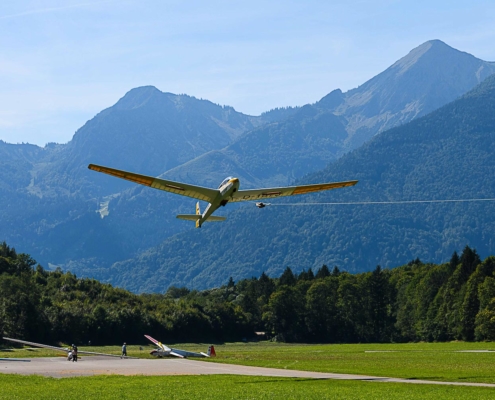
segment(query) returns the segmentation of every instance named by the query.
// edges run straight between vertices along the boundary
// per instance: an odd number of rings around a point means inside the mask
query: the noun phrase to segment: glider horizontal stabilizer
[[[184,220],[197,221],[201,219],[203,215],[193,214],[180,214],[176,216],[176,218]],[[210,216],[209,218],[204,221],[207,222],[216,222],[225,221],[227,217],[217,216]]]
[[[180,214],[175,217],[178,219],[194,221],[201,219],[202,215],[200,214]]]

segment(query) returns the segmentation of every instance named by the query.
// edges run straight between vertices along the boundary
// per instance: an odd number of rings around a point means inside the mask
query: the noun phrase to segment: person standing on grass
[[[73,354],[72,360],[73,362],[77,362],[78,354],[78,349],[76,345],[74,344],[72,344],[72,356]]]
[[[128,356],[127,355],[126,344],[124,341],[122,348],[122,353],[121,358],[124,357]]]

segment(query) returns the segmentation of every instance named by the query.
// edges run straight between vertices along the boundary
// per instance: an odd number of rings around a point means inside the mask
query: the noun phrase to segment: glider
[[[191,352],[184,350],[170,348],[148,335],[143,335],[153,343],[158,346],[158,349],[153,350],[149,353],[156,357],[160,357],[173,356],[181,358],[194,357],[207,357],[207,358],[216,356],[215,350],[213,345],[209,346],[207,353],[199,352],[200,353],[195,352]]]
[[[16,339],[11,338],[3,337],[3,339],[9,341],[27,345],[35,347],[51,349],[52,350],[60,351],[65,352],[68,356],[68,360],[72,349],[53,346],[42,344]],[[97,355],[104,356],[122,358],[136,358],[134,357],[130,357],[126,356],[122,357],[118,355],[103,353],[85,351],[77,350],[77,354]]]
[[[221,206],[225,206],[228,202],[234,202],[262,200],[280,197],[311,193],[321,191],[353,186],[358,182],[357,180],[341,182],[272,188],[244,190],[239,190],[240,183],[238,178],[230,177],[225,178],[216,190],[214,189],[166,180],[102,166],[93,164],[88,164],[89,169],[157,189],[205,201],[209,203],[202,214],[200,210],[199,202],[196,203],[196,214],[181,214],[176,216],[179,219],[195,221],[197,229],[205,222],[210,222],[225,221],[225,217],[211,215]]]

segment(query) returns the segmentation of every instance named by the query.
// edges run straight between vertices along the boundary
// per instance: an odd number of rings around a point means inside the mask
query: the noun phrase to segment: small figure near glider
[[[214,211],[230,202],[235,202],[261,200],[294,195],[310,193],[346,187],[353,186],[358,182],[357,180],[341,182],[272,188],[244,190],[239,190],[240,183],[238,178],[228,177],[219,185],[218,189],[213,189],[151,177],[93,164],[89,164],[88,168],[95,171],[104,173],[150,187],[161,190],[205,201],[209,203],[202,214],[200,210],[199,201],[196,205],[196,214],[176,215],[179,219],[195,221],[197,229],[205,222],[225,221],[226,217],[216,216],[212,215]],[[256,204],[258,208],[263,208],[265,204],[260,202]]]
[[[67,356],[68,361],[70,361],[77,362],[78,358],[78,349],[76,345],[74,344],[73,343],[70,350],[68,353],[68,358]]]
[[[161,358],[161,357],[174,356],[179,358],[196,357],[207,357],[207,358],[216,356],[215,350],[213,345],[209,346],[207,353],[199,352],[200,353],[194,352],[190,352],[185,350],[177,349],[170,348],[148,335],[143,335],[153,343],[159,347],[149,353],[152,355]]]

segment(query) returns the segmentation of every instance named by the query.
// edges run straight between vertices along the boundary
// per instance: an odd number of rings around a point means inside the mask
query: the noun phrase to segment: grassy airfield
[[[0,398],[93,398],[198,398],[204,399],[215,398],[341,398],[370,399],[393,398],[416,399],[432,398],[439,399],[474,399],[495,398],[495,390],[491,388],[462,387],[367,382],[235,376],[173,376],[143,377],[101,376],[58,379],[9,375],[0,375]],[[298,345],[263,342],[214,345],[218,356],[207,361],[256,366],[326,372],[364,374],[368,375],[444,381],[495,383],[495,343],[465,343],[461,342],[441,343],[379,344],[335,345]],[[0,352],[0,357],[43,357],[57,355],[52,350],[17,350]],[[128,355],[149,358],[149,352],[153,347],[128,346]],[[120,354],[120,346],[94,347],[80,346],[81,350]],[[188,350],[205,351],[208,345],[188,344],[167,344],[170,346]],[[467,351],[493,350],[493,352],[462,352]]]
[[[272,343],[252,344],[228,344],[215,347],[218,356],[209,360],[219,362],[255,366],[324,372],[345,373],[416,379],[463,382],[472,382],[495,383],[495,343],[452,342],[446,343],[370,344],[316,345],[296,345]],[[487,350],[493,352],[479,352]]]
[[[57,379],[33,376],[0,375],[0,399],[139,399],[274,399],[362,399],[366,400],[391,399],[494,399],[494,390],[490,388],[419,385],[368,382],[279,378],[221,375],[199,376],[155,376],[151,377],[141,376],[100,376]]]

